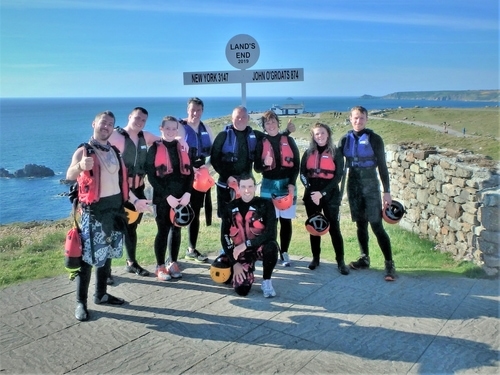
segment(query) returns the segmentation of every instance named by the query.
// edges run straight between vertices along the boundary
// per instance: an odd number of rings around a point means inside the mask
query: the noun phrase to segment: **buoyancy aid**
[[[377,160],[375,156],[374,151],[370,143],[370,131],[366,130],[360,137],[356,137],[352,131],[349,131],[346,137],[346,141],[344,147],[343,152],[347,162],[347,167],[371,168],[376,166]]]
[[[163,177],[169,174],[173,173],[173,167],[170,156],[166,147],[162,140],[155,141],[157,148],[155,158],[155,162],[156,176]],[[184,175],[189,175],[191,171],[190,170],[190,161],[189,156],[184,146],[177,142],[177,150],[179,158],[180,166],[180,173]]]
[[[82,171],[77,178],[78,186],[78,199],[81,204],[89,205],[98,202],[100,198],[100,186],[101,170],[100,161],[91,145],[86,142],[78,147],[84,147],[83,157],[92,157],[93,161],[93,168],[90,170]],[[123,200],[127,201],[129,197],[129,189],[127,179],[127,172],[125,164],[121,158],[119,150],[114,146],[110,147],[114,150],[108,152],[115,152],[115,154],[120,163],[119,174],[119,182]]]
[[[211,149],[212,143],[210,136],[203,122],[200,122],[198,132],[197,132],[183,120],[178,121],[184,126],[185,132],[185,140],[190,150],[196,149],[196,157],[206,157],[210,156]]]
[[[228,162],[233,162],[237,161],[237,152],[238,147],[237,143],[236,134],[233,125],[228,125],[224,130],[226,133],[226,138],[223,145],[222,149],[223,157],[223,161]],[[244,132],[246,132],[246,137],[248,148],[249,159],[253,161],[257,140],[256,136],[254,132],[248,125]]]
[[[306,166],[307,174],[309,178],[314,178],[333,179],[336,167],[335,162],[333,156],[331,152],[325,151],[322,153],[320,153],[316,150],[309,154],[306,162]]]
[[[115,130],[125,138],[124,149],[122,154],[122,158],[127,168],[128,173],[128,177],[133,177],[138,176],[142,177],[146,174],[145,167],[147,155],[147,144],[143,133],[141,130],[138,134],[138,142],[137,147],[130,137],[127,131],[120,127],[116,127]]]
[[[294,164],[293,159],[293,151],[288,141],[288,137],[284,135],[281,135],[279,144],[280,146],[281,166],[285,168],[293,168]],[[265,137],[262,141],[263,145],[262,153],[261,158],[262,156],[263,165],[267,154],[270,152],[273,158],[273,162],[271,166],[265,166],[265,170],[271,170],[276,168],[276,157],[271,143],[269,139]]]
[[[251,240],[262,234],[265,230],[265,226],[263,222],[263,218],[258,214],[255,207],[251,206],[250,207],[244,218],[242,215],[237,206],[232,210],[232,222],[229,235],[232,239],[236,247],[247,240]]]

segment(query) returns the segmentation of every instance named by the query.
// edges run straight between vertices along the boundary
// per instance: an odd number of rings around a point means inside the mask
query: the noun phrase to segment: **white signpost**
[[[241,70],[217,71],[189,72],[183,72],[184,85],[219,84],[241,83],[242,105],[246,106],[246,83],[285,82],[295,82],[304,80],[304,72],[303,68],[282,68],[274,69],[246,70],[256,64],[260,54],[260,48],[256,40],[251,36],[244,34],[239,34],[230,39],[226,46],[226,57],[229,63],[234,67]]]

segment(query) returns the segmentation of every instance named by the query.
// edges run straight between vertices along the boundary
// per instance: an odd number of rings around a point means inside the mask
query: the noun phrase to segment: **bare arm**
[[[148,149],[155,141],[162,139],[160,137],[153,134],[147,131],[143,131],[144,138],[145,138]]]
[[[66,178],[68,180],[76,180],[76,179],[80,173],[84,170],[85,162],[83,159],[83,147],[79,147],[75,152],[72,157],[71,163],[67,171]]]

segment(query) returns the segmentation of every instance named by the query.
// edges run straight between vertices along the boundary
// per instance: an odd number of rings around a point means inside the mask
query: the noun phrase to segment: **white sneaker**
[[[291,265],[290,258],[287,252],[283,252],[282,254],[283,260],[281,264],[285,267],[290,267]]]
[[[168,265],[167,270],[171,277],[176,279],[178,278],[182,278],[182,274],[177,262],[170,262]]]
[[[261,287],[262,291],[263,291],[263,295],[265,298],[274,297],[276,296],[276,293],[272,285],[272,283],[270,279],[266,280],[263,280]]]

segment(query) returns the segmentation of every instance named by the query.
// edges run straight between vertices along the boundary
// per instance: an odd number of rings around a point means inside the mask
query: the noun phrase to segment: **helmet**
[[[208,168],[203,167],[199,169],[195,176],[193,184],[193,188],[198,191],[202,192],[206,192],[212,187],[216,184],[214,180],[210,174]]]
[[[234,181],[232,181],[229,185],[228,183],[228,187],[230,190],[231,200],[242,198],[241,197],[240,191],[238,186],[238,182]]]
[[[399,222],[402,218],[405,213],[406,212],[404,207],[403,204],[395,200],[393,200],[391,204],[386,208],[382,210],[382,214],[383,218],[387,223],[391,224],[395,224]]]
[[[221,254],[215,259],[210,268],[210,275],[213,281],[217,283],[225,283],[229,281],[231,277],[232,272],[232,268],[228,258],[226,254]]]
[[[272,201],[276,209],[281,210],[286,210],[292,207],[294,198],[292,193],[288,193],[287,195],[279,196],[274,195],[276,194],[272,194]]]
[[[127,216],[129,226],[130,224],[134,224],[139,218],[140,214],[137,210],[136,212],[135,206],[131,203],[127,201],[124,205],[125,212]]]
[[[325,234],[329,231],[330,224],[326,217],[320,213],[316,213],[308,218],[305,223],[306,229],[311,235],[317,236],[321,236]]]
[[[175,208],[171,207],[170,214],[170,219],[172,223],[176,226],[181,227],[187,226],[191,223],[194,218],[194,212],[189,204],[186,206],[179,205]]]

